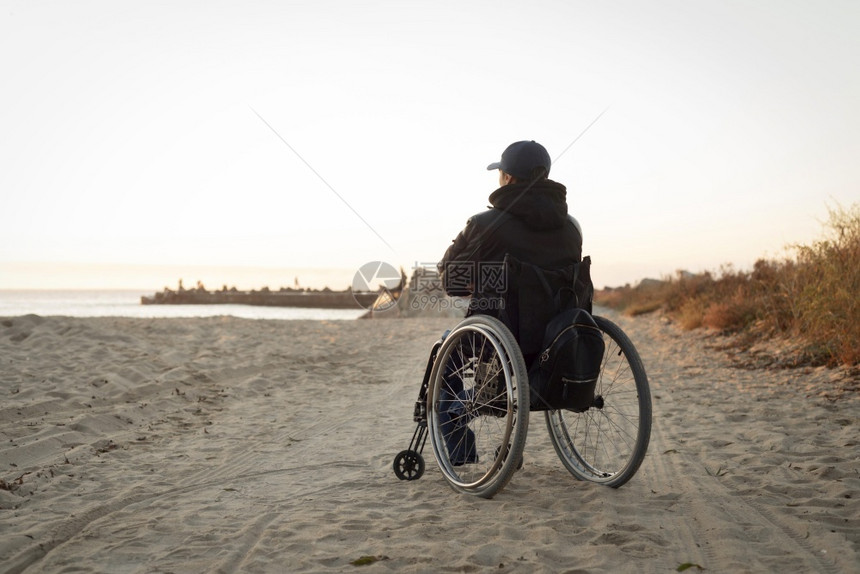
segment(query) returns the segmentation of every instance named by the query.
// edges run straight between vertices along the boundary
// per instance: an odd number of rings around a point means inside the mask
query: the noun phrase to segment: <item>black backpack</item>
[[[604,352],[603,334],[591,314],[594,286],[591,280],[591,258],[586,256],[579,262],[563,267],[545,268],[520,261],[509,255],[505,257],[506,287],[502,312],[498,315],[516,337],[529,368],[529,385],[531,389],[530,411],[568,409],[581,412],[591,407]]]
[[[511,328],[529,365],[529,375],[531,391],[531,410],[569,409],[580,412],[590,408],[605,348],[602,333],[591,315],[593,295],[593,286],[590,274],[591,259],[587,256],[577,263],[557,268],[543,268],[529,264],[508,256],[505,261],[509,280],[506,302],[501,318]]]
[[[543,346],[543,350],[532,365],[529,374],[531,390],[531,410],[569,409],[578,412],[583,412],[592,406],[596,384],[598,379],[605,350],[605,346],[602,332],[589,312],[580,308],[573,308],[562,311],[547,324]]]

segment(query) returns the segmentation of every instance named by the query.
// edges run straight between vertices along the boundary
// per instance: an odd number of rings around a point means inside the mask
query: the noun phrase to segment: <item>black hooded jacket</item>
[[[579,225],[568,213],[565,185],[544,178],[534,183],[516,183],[501,187],[490,195],[491,208],[470,218],[465,227],[456,237],[439,264],[446,292],[455,296],[480,295],[484,289],[483,281],[492,281],[493,267],[502,265],[506,255],[540,267],[560,267],[580,262],[582,254],[582,234]]]

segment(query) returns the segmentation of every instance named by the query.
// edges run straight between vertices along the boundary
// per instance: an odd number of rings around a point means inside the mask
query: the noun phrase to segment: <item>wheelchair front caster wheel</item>
[[[412,450],[403,450],[394,458],[393,468],[396,476],[401,480],[417,480],[424,474],[425,464],[423,458],[420,454]]]

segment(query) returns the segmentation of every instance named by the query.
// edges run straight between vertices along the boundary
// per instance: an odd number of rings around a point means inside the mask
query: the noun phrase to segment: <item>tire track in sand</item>
[[[325,437],[350,422],[342,417],[322,417],[298,430],[286,428],[271,435],[269,440],[274,444],[289,444],[289,457],[302,462],[292,466],[247,472],[260,459],[260,452],[252,448],[234,447],[224,463],[205,467],[188,474],[183,474],[168,488],[147,488],[147,492],[140,492],[140,486],[131,488],[121,495],[53,525],[44,536],[40,536],[41,542],[34,541],[4,563],[2,571],[11,574],[23,572],[43,560],[64,545],[71,544],[92,525],[105,521],[131,506],[186,495],[194,491],[216,488],[228,482],[237,483],[274,475],[289,475],[316,469],[322,472],[332,472],[332,469],[365,468],[363,464],[339,460],[308,464],[308,454],[323,447]],[[267,513],[262,517],[258,517],[238,529],[241,544],[235,548],[231,545],[231,558],[225,559],[218,571],[235,571],[234,566],[239,566],[276,515]],[[297,499],[321,493],[336,487],[311,483],[291,491]],[[239,383],[239,379],[222,381],[217,384],[230,386]],[[162,477],[162,481],[178,478],[173,475]],[[242,409],[247,407],[246,403],[238,403]],[[256,412],[253,405],[250,412]]]
[[[731,430],[718,411],[706,419],[686,415],[699,407],[687,406],[702,399],[699,390],[720,374],[699,363],[702,350],[690,354],[687,360],[697,362],[694,369],[676,356],[651,352],[652,345],[644,344],[639,349],[648,370],[654,405],[651,447],[642,468],[654,485],[657,502],[662,503],[678,525],[674,534],[679,537],[679,545],[687,552],[677,561],[696,563],[710,571],[768,571],[778,562],[787,570],[831,573],[850,572],[857,566],[851,558],[843,559],[821,550],[830,547],[829,542],[810,534],[810,524],[790,515],[771,510],[719,479],[726,471],[721,468],[709,469],[699,454],[712,448],[713,436],[727,437]],[[666,334],[642,331],[646,321],[624,322],[625,331],[631,330],[638,341],[652,340]]]

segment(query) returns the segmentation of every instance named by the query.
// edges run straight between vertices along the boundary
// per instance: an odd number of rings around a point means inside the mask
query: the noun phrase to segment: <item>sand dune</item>
[[[649,455],[633,481],[616,490],[574,480],[556,458],[539,415],[532,416],[524,466],[504,491],[489,501],[455,494],[444,482],[427,447],[428,470],[420,481],[398,481],[390,470],[393,456],[407,445],[413,429],[411,411],[431,343],[457,319],[408,319],[389,321],[260,321],[229,318],[187,319],[67,318],[26,316],[0,320],[0,572],[279,572],[283,571],[548,572],[669,572],[688,562],[712,572],[857,572],[860,568],[860,399],[847,371],[734,369],[713,337],[682,332],[653,316],[631,320],[615,317],[639,347],[652,382],[655,421]],[[352,561],[374,556],[374,563],[358,568]]]

